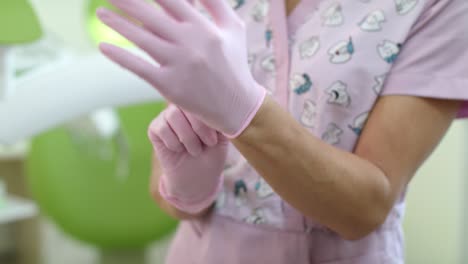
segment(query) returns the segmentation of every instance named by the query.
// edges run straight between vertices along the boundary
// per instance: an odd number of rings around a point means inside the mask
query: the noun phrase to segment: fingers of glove
[[[108,58],[122,67],[134,73],[138,76],[146,81],[155,87],[161,87],[161,79],[163,79],[160,73],[160,69],[147,61],[132,53],[124,49],[111,44],[105,43],[101,43],[99,47],[100,51]],[[163,94],[163,91],[159,91]]]
[[[204,144],[210,147],[215,146],[218,142],[218,140],[217,131],[211,128],[197,118],[192,114],[187,112],[183,112],[183,113],[189,122],[192,128]]]
[[[185,147],[180,141],[175,133],[167,122],[164,117],[164,111],[159,116],[154,119],[151,123],[148,130],[148,135],[151,141],[157,148],[160,144],[162,142],[166,148],[172,151],[179,153],[185,151]]]
[[[178,22],[176,21],[165,12],[159,10],[151,4],[147,2],[139,0],[110,0],[111,3],[123,11],[130,16],[144,24],[144,27],[148,29],[153,33],[161,37],[162,38],[170,41],[175,39],[178,32],[173,29],[177,26]]]
[[[222,25],[226,25],[235,20],[238,19],[233,9],[229,6],[227,1],[213,0],[200,0],[201,3],[213,18],[217,24]]]
[[[192,21],[199,18],[199,14],[193,6],[193,4],[186,0],[155,0],[164,10],[172,16],[179,21]]]
[[[174,105],[170,105],[165,113],[165,118],[169,125],[177,136],[180,142],[184,145],[187,152],[193,156],[198,156],[203,150],[203,145],[201,141],[180,109]]]
[[[101,21],[114,30],[130,41],[134,43],[143,50],[155,60],[162,64],[166,63],[170,58],[170,54],[172,54],[170,47],[170,44],[164,41],[155,35],[151,33],[144,28],[136,25],[125,19],[119,15],[111,11],[104,8],[98,9],[97,14]]]

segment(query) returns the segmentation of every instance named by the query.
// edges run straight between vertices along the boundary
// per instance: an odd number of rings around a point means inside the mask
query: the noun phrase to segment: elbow
[[[358,204],[348,212],[347,221],[343,221],[342,229],[338,233],[346,240],[354,241],[363,239],[381,227],[386,221],[395,204],[395,192],[392,192],[388,184],[385,184],[386,188],[381,189],[377,187],[375,192],[363,199],[365,202]]]
[[[378,221],[380,222],[374,221],[376,222],[368,223],[362,223],[359,225],[350,226],[346,229],[339,232],[340,235],[343,239],[351,241],[355,241],[363,239],[369,235],[373,232],[385,222],[383,221]]]
[[[338,232],[338,233],[342,238],[347,240],[354,241],[360,240],[366,237],[375,231],[384,224],[391,209],[391,208],[387,209],[387,207],[378,207],[380,208],[371,209],[367,210],[361,215],[357,217],[351,221],[347,221]]]

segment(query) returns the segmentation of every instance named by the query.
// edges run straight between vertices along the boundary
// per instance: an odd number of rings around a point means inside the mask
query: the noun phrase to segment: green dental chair
[[[112,256],[118,256],[119,260],[125,259],[134,264],[143,263],[143,251],[146,246],[169,235],[175,228],[176,222],[164,214],[151,199],[148,191],[152,148],[147,139],[146,130],[148,124],[156,114],[164,108],[164,102],[123,108],[118,111],[123,134],[127,141],[128,147],[127,160],[120,159],[118,154],[122,146],[118,140],[109,140],[108,144],[114,153],[114,157],[108,160],[102,160],[93,152],[83,151],[83,147],[75,144],[71,135],[65,127],[58,128],[41,135],[34,139],[28,159],[27,169],[31,189],[42,210],[65,232],[82,241],[94,245],[103,250],[102,263],[115,263]],[[118,176],[116,170],[118,162],[128,162],[128,174],[123,178]]]
[[[42,31],[37,17],[28,1],[24,0],[4,0],[0,2],[0,26],[0,45],[8,45],[29,43],[38,39],[42,36]]]

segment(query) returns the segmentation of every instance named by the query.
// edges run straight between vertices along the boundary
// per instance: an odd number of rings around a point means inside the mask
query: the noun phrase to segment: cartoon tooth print
[[[252,213],[252,214],[244,219],[245,222],[249,224],[262,224],[266,223],[264,210],[260,208],[256,208]]]
[[[261,64],[261,68],[267,72],[275,72],[275,60],[274,55],[269,55],[262,60]]]
[[[262,178],[260,178],[257,183],[256,182],[255,189],[256,193],[259,198],[265,198],[271,196],[274,192],[270,185]]]
[[[417,5],[419,1],[420,0],[395,0],[396,8],[397,13],[400,15],[405,15],[412,11]]]
[[[384,40],[382,43],[378,44],[377,49],[378,52],[381,58],[387,62],[387,63],[392,64],[395,62],[401,49],[402,45],[398,43],[394,43],[394,42],[388,40]]]
[[[338,105],[345,107],[349,106],[351,102],[351,99],[347,91],[347,85],[341,81],[336,81],[338,82],[333,83],[326,91],[329,95],[328,103]]]
[[[322,135],[322,140],[326,142],[331,145],[334,145],[339,143],[340,141],[340,137],[343,133],[343,130],[338,127],[335,123],[330,123],[327,128],[326,132]]]
[[[304,108],[301,117],[301,123],[305,126],[311,128],[313,128],[315,126],[317,114],[317,108],[315,103],[310,100],[306,100],[304,104]]]
[[[223,191],[221,191],[216,201],[215,207],[217,208],[215,209],[220,209],[224,207],[226,200],[226,193]]]
[[[364,18],[359,24],[360,28],[364,31],[372,32],[381,31],[382,29],[382,24],[387,21],[386,20],[384,12],[381,10],[376,10],[371,13]]]
[[[308,59],[312,57],[316,54],[320,47],[320,42],[318,37],[317,36],[313,36],[302,43],[299,48],[300,54],[301,59]]]
[[[231,4],[232,8],[236,9],[236,10],[240,8],[245,4],[245,0],[229,0],[230,4]]]
[[[345,63],[351,60],[353,55],[355,51],[354,45],[351,36],[348,41],[341,41],[333,46],[328,52],[328,53],[330,57],[330,62],[334,64],[340,64]]]
[[[269,6],[269,0],[259,0],[254,7],[252,11],[252,16],[255,22],[262,22],[268,14]]]
[[[265,35],[266,47],[270,47],[271,46],[271,42],[273,38],[273,31],[271,29],[267,29],[265,32]]]
[[[336,27],[342,25],[344,21],[344,17],[341,4],[337,3],[335,3],[328,7],[322,15],[322,24],[325,26],[332,27]]]
[[[364,127],[365,124],[368,118],[369,112],[365,112],[356,117],[354,121],[353,125],[349,125],[349,128],[358,136],[360,136]]]
[[[386,74],[381,75],[377,76],[374,78],[376,83],[375,84],[373,87],[373,89],[375,92],[375,93],[379,95],[381,92],[383,88],[386,77]]]
[[[297,95],[300,95],[305,93],[309,91],[313,85],[309,75],[305,73],[301,75],[297,74],[295,74],[291,80],[290,86]]]
[[[246,203],[247,197],[247,193],[248,191],[246,183],[242,180],[237,180],[235,183],[234,189],[235,201],[236,205],[239,207]]]

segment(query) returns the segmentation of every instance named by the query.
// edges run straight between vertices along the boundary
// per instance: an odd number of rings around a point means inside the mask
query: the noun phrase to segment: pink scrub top
[[[468,0],[303,0],[287,18],[284,0],[229,0],[248,27],[249,64],[253,75],[284,108],[313,135],[338,148],[352,152],[378,97],[388,95],[402,95],[463,100],[468,100]],[[358,241],[347,241],[331,230],[306,217],[282,200],[232,145],[224,173],[224,187],[211,214],[207,218],[181,223],[167,258],[167,264],[193,263],[214,264],[266,263],[270,264],[305,263],[349,264],[404,263],[402,224],[404,209],[404,194],[397,202],[383,225],[370,235]],[[468,115],[466,102],[460,111],[459,117]]]

